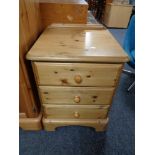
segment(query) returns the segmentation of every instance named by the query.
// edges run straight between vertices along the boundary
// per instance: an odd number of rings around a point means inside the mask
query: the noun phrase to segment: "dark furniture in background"
[[[108,3],[112,2],[112,0],[87,0],[88,4],[89,4],[89,8],[88,8],[92,13],[97,20],[100,21],[102,17],[104,10],[105,4]]]

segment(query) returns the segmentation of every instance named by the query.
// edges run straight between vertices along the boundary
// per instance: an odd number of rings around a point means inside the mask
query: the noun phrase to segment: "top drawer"
[[[33,67],[35,74],[36,80],[38,85],[42,85],[65,86],[115,86],[118,79],[122,64],[101,64],[81,63],[57,63],[37,62],[33,62]]]

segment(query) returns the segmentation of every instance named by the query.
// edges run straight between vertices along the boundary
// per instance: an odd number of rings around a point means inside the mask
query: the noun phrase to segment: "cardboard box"
[[[107,27],[120,28],[127,28],[130,18],[132,11],[132,7],[134,6],[130,5],[118,4],[108,3],[110,4],[106,4],[105,11],[103,18],[103,22]]]
[[[113,0],[112,3],[115,4],[129,4],[130,3],[129,0]]]

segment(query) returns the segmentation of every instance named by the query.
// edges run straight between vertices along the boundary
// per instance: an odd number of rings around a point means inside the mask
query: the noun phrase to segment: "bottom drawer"
[[[108,118],[104,119],[77,119],[79,120],[75,119],[51,119],[43,118],[43,126],[45,130],[50,131],[56,131],[54,130],[58,127],[67,126],[73,125],[76,126],[82,126],[91,127],[95,128],[96,131],[102,131],[106,130],[107,125],[109,120]]]
[[[44,110],[44,116],[47,118],[60,118],[81,119],[79,118],[86,119],[102,119],[107,117],[109,109],[109,105],[59,105],[47,104],[43,104]]]

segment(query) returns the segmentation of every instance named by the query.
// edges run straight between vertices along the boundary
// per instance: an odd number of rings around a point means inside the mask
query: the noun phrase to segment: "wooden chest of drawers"
[[[44,28],[49,25],[53,23],[72,23],[77,24],[75,23],[86,24],[87,22],[87,17],[88,5],[86,1],[84,0],[40,0],[40,12],[43,25]]]
[[[27,59],[32,61],[32,65],[38,89],[44,117],[43,120],[44,129],[51,131],[55,130],[55,128],[60,126],[75,125],[95,127],[96,131],[101,131],[105,130],[108,123],[108,114],[112,101],[113,96],[119,79],[124,62],[128,62],[128,58],[121,47],[108,31],[99,25],[76,25],[62,25],[56,24],[47,28],[36,42],[27,55]]]

